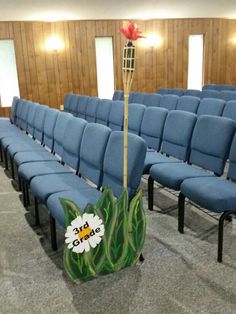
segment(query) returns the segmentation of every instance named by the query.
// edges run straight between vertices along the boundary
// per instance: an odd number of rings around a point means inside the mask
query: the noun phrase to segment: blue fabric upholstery
[[[34,122],[34,130],[33,137],[37,139],[38,141],[42,142],[43,140],[43,128],[46,115],[47,111],[48,111],[48,107],[43,105],[39,105],[36,109],[35,117]]]
[[[20,99],[16,96],[14,96],[13,99],[11,109],[11,114],[10,119],[11,123],[15,124],[16,118],[16,110],[18,102]]]
[[[16,116],[15,123],[17,127],[20,127],[21,119],[21,112],[24,104],[24,100],[23,99],[19,99],[16,110]]]
[[[78,105],[79,98],[80,96],[75,94],[71,94],[69,106],[69,111],[67,111],[75,116],[77,115]]]
[[[96,123],[98,123],[102,124],[106,126],[108,125],[108,120],[111,108],[111,105],[112,101],[107,99],[100,99],[98,103],[97,113],[96,118]]]
[[[170,111],[167,116],[165,124],[163,133],[162,146],[161,151],[169,155],[184,161],[188,160],[190,148],[190,143],[192,136],[193,130],[197,119],[196,115],[191,113],[176,110],[174,111]]]
[[[161,88],[158,90],[158,94],[165,95],[175,95],[180,96],[184,95],[184,90],[181,88]]]
[[[143,104],[144,97],[145,93],[139,92],[131,92],[129,96],[129,103],[134,103]]]
[[[70,101],[72,96],[71,92],[70,94],[66,94],[64,98],[64,111],[66,112],[70,112]]]
[[[222,115],[223,117],[230,118],[236,122],[236,101],[228,101],[225,105]]]
[[[24,101],[21,112],[18,122],[19,121],[18,125],[22,130],[26,131],[27,127],[27,117],[30,104],[28,101]]]
[[[153,151],[147,151],[146,156],[144,163],[143,174],[149,174],[150,169],[154,164],[158,164],[163,163],[181,162],[180,160],[170,157],[168,157],[165,155],[164,154]]]
[[[96,122],[96,115],[97,109],[99,98],[95,97],[89,97],[87,104],[86,115],[86,120],[89,122]]]
[[[236,181],[236,135],[235,135],[231,145],[229,156],[229,161],[228,177],[233,180]]]
[[[105,154],[104,162],[104,166],[103,187],[109,186],[112,190],[115,196],[118,197],[123,190],[123,132],[115,131],[111,133],[107,146]],[[128,176],[127,174],[128,182],[128,190],[130,199],[134,195],[140,183],[141,177],[143,171],[144,161],[146,153],[146,146],[144,141],[139,137],[133,134],[128,134]]]
[[[112,101],[109,116],[108,123],[109,127],[113,130],[121,131],[123,128],[124,110],[124,102],[119,100],[115,101]]]
[[[26,139],[20,141],[16,141],[8,145],[7,150],[8,154],[13,158],[14,158],[15,154],[19,152],[24,152],[41,151],[45,151],[45,149],[38,143],[34,141],[26,136]]]
[[[60,198],[62,198],[67,199],[72,201],[79,206],[79,207],[82,213],[88,203],[90,204],[94,204],[95,205],[98,201],[102,194],[101,192],[95,189],[91,188],[92,189],[87,189],[82,191],[76,190],[58,192],[53,194],[48,197],[47,202],[47,207],[49,211],[54,218],[61,226],[65,228],[65,223],[64,210],[60,202]]]
[[[49,153],[49,152],[45,150],[46,151],[42,151],[22,152],[17,152],[14,157],[14,161],[18,168],[21,164],[29,162],[50,161],[57,161],[57,158],[53,155]]]
[[[217,85],[215,84],[205,84],[202,88],[203,91],[207,90],[205,91],[210,90],[218,90]]]
[[[72,115],[72,114],[64,112],[60,112],[62,113],[59,113],[57,118],[54,130],[54,152],[61,157],[63,152],[63,143],[65,131],[71,120],[73,116]]]
[[[183,96],[179,98],[176,109],[179,110],[186,111],[194,113],[196,113],[200,102],[200,98],[192,96]]]
[[[69,122],[65,131],[63,142],[63,149],[62,160],[68,165],[77,170],[79,166],[79,160],[80,148],[83,135],[85,127],[88,124],[85,120],[78,118],[73,117]]]
[[[34,121],[36,113],[36,110],[39,105],[40,104],[35,103],[31,103],[28,114],[27,119],[27,132],[32,136],[33,136],[34,130]]]
[[[151,106],[158,107],[160,103],[160,101],[162,97],[161,95],[154,93],[144,93],[144,95],[143,104],[148,107]]]
[[[202,89],[201,98],[213,98],[220,99],[220,95],[219,91],[215,90],[203,90]]]
[[[55,109],[48,109],[47,112],[45,119],[44,126],[44,131],[43,144],[44,144],[49,148],[52,150],[53,150],[53,140],[54,130],[58,114],[59,114],[59,111]]]
[[[225,162],[228,156],[229,151],[232,139],[235,129],[235,124],[233,120],[221,117],[203,115],[199,117],[196,123],[193,133],[191,144],[190,162],[204,168],[214,172],[219,175],[223,173]]]
[[[224,99],[225,101],[236,100],[236,91],[232,91],[228,90],[229,91],[221,91],[220,94],[220,98]]]
[[[138,135],[140,134],[140,130],[143,117],[145,109],[145,106],[141,104],[131,103],[128,107],[128,131],[131,133]]]
[[[90,97],[88,96],[80,95],[79,98],[77,106],[77,110],[76,115],[77,116],[82,119],[85,119],[86,117],[87,104]]]
[[[197,111],[197,115],[212,115],[221,116],[225,105],[225,101],[220,99],[206,98],[205,98],[201,100]]]
[[[103,164],[105,151],[107,144],[111,131],[111,129],[105,126],[93,123],[91,123],[86,126],[83,136],[80,152],[80,165],[79,170],[80,174],[88,179],[100,187],[102,183]]]
[[[153,148],[158,151],[159,151],[162,138],[162,137],[164,126],[168,111],[166,109],[162,108],[151,107],[147,107],[145,110],[142,121],[140,134],[142,138],[146,141],[146,143],[149,148]]]
[[[115,90],[113,95],[112,100],[123,100],[124,98],[124,92],[121,90]]]
[[[201,95],[201,91],[200,90],[192,89],[187,89],[184,93],[184,95],[189,96],[199,97],[200,99]]]
[[[175,95],[163,95],[160,101],[160,102],[159,106],[163,108],[166,108],[168,110],[175,110],[176,108],[179,97]]]

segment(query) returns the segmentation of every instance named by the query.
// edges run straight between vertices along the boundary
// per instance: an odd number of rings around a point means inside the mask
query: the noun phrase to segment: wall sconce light
[[[64,48],[64,44],[63,43],[59,37],[55,35],[53,35],[49,38],[48,39],[45,44],[45,48],[50,51],[56,52]]]
[[[236,36],[232,38],[232,43],[236,45]]]
[[[161,46],[163,43],[163,39],[160,35],[156,34],[147,34],[146,36],[145,45],[146,47],[150,47],[152,48]]]

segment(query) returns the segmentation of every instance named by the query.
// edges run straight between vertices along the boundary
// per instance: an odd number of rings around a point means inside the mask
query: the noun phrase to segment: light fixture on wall
[[[158,34],[150,33],[146,35],[145,46],[148,47],[154,48],[155,47],[160,47],[163,43],[163,38]]]
[[[45,44],[45,48],[50,51],[57,52],[60,50],[62,50],[64,48],[64,44],[63,43],[59,37],[55,35],[53,35],[49,38],[48,38]]]

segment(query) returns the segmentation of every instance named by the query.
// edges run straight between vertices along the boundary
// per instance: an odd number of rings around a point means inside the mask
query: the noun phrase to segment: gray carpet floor
[[[46,207],[40,206],[41,227],[34,227],[33,207],[29,207],[28,211],[23,207],[20,194],[2,167],[0,167],[0,313],[8,314],[15,313],[78,313],[83,314],[98,313],[125,314],[130,313],[134,314],[145,313],[149,314],[212,313],[236,313],[236,219],[226,225],[225,232],[224,260],[222,264],[217,263],[216,259],[217,241],[217,216],[212,216],[188,203],[186,213],[186,226],[184,235],[179,234],[177,230],[177,199],[175,195],[157,186],[155,188],[155,210],[151,212],[146,210],[148,226],[144,252],[145,262],[113,274],[101,277],[86,283],[75,284],[67,276],[63,269],[62,257],[64,238],[63,230],[58,227],[58,236],[59,248],[57,252],[53,252],[50,247],[50,238],[48,217]],[[146,178],[142,182],[145,206],[147,201]]]

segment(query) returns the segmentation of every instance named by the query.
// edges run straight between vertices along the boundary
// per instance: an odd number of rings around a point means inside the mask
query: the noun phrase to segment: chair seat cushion
[[[215,177],[194,178],[185,180],[181,185],[181,192],[187,197],[199,205],[212,211],[220,213],[227,210],[236,212],[236,184],[223,178]]]
[[[10,136],[11,134],[9,136],[2,138],[1,142],[1,146],[5,148],[7,148],[9,145],[21,143],[29,143],[34,142],[31,138],[24,133],[22,132],[18,134],[17,132],[12,132],[12,136]]]
[[[7,150],[8,154],[12,157],[14,157],[15,154],[19,152],[23,152],[40,151],[45,151],[44,147],[42,146],[38,143],[32,140],[30,142],[26,141],[19,142],[19,141],[15,143],[8,146]]]
[[[51,174],[40,176],[34,177],[31,181],[30,185],[33,195],[37,197],[41,202],[45,203],[48,197],[52,194],[62,191],[77,189],[76,190],[86,189],[90,189],[92,187],[82,179],[72,173],[62,173],[60,174]]]
[[[62,166],[63,165],[56,161],[44,161],[40,162],[33,162],[25,163],[19,166],[18,171],[19,176],[27,182],[30,182],[32,178],[36,177],[37,176],[41,176],[49,174],[62,173],[72,173],[72,171],[66,167]]]
[[[152,166],[150,170],[150,174],[153,179],[161,184],[165,187],[167,187],[177,191],[179,191],[181,183],[186,179],[196,177],[206,177],[214,176],[214,174],[210,172],[205,171],[204,169],[195,167],[185,163],[165,163],[161,164],[157,164]]]
[[[175,163],[182,162],[179,160],[174,158],[168,157],[167,156],[160,153],[158,153],[154,151],[147,151],[145,161],[144,160],[144,165],[143,174],[148,174],[150,169],[152,165],[162,163]]]
[[[15,162],[17,166],[19,166],[24,163],[32,162],[47,161],[57,161],[58,159],[53,155],[47,151],[36,151],[31,152],[20,152],[15,154],[14,159]]]
[[[48,197],[47,203],[47,207],[49,211],[55,219],[61,226],[65,228],[65,224],[64,211],[62,206],[60,202],[60,198],[62,198],[67,199],[72,201],[79,206],[79,207],[82,213],[87,204],[93,204],[95,205],[98,201],[102,194],[101,192],[91,187],[92,188],[80,191],[73,190],[69,191],[64,191],[53,194]]]

